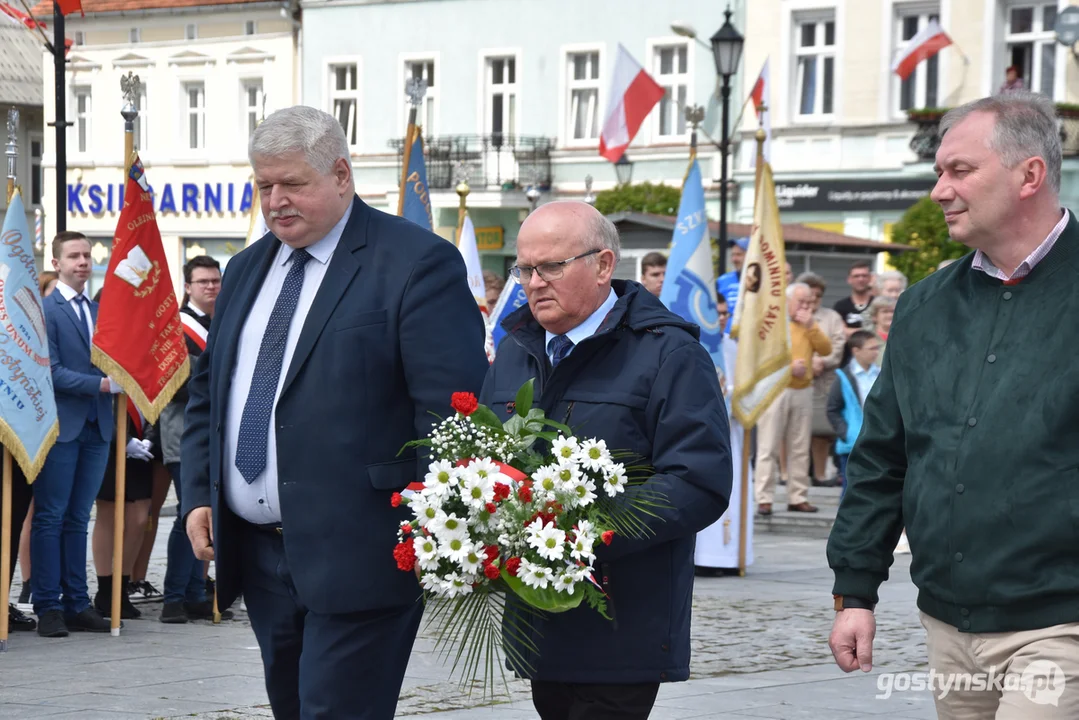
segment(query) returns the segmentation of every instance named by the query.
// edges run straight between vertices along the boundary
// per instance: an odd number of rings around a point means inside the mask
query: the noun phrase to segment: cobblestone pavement
[[[824,556],[825,541],[759,533],[755,539],[756,562],[744,577],[699,578],[695,588],[692,680],[662,687],[653,720],[696,718],[876,718],[887,720],[934,717],[931,697],[923,693],[876,701],[876,675],[883,671],[911,671],[925,666],[924,636],[914,605],[915,591],[909,580],[909,556],[898,556],[890,580],[882,590],[873,674],[845,676],[834,666],[826,643],[833,618],[830,595],[831,579]],[[0,656],[0,718],[193,718],[215,720],[273,717],[268,708],[257,647],[244,611],[236,607],[236,619],[216,626],[204,621],[180,626],[159,624],[160,603],[141,603],[145,618],[127,622],[120,638],[76,634],[64,640],[46,640],[25,632],[11,635],[10,652]],[[433,650],[433,636],[425,630],[417,641],[401,695],[397,717],[430,720],[535,718],[526,683],[514,680],[494,699],[465,693]],[[166,539],[172,518],[163,518],[148,579],[160,589],[164,573]]]

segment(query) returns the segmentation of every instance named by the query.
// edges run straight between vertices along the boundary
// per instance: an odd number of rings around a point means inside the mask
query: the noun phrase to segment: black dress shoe
[[[67,637],[69,633],[68,628],[64,620],[62,611],[56,610],[50,610],[40,615],[37,630],[39,636],[43,637],[52,638]]]
[[[75,615],[66,619],[68,629],[73,632],[84,631],[82,632],[108,633],[111,629],[111,623],[106,619],[92,607],[90,607]],[[123,624],[119,625],[122,629]]]
[[[34,631],[37,627],[37,622],[17,608],[14,604],[9,604],[9,629],[13,631]]]
[[[183,607],[190,619],[213,619],[213,606],[212,601],[208,600],[203,602],[193,603],[184,602]],[[221,620],[229,620],[233,618],[233,612],[230,610],[225,610],[221,612]]]
[[[166,602],[163,606],[160,618],[160,622],[168,624],[184,624],[188,622],[188,616],[184,607],[185,603],[181,602]]]

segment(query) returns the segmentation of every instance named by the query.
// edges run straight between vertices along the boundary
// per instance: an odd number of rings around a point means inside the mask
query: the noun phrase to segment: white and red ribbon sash
[[[180,318],[183,325],[184,334],[190,339],[199,347],[201,351],[205,351],[208,337],[208,330],[193,316],[185,312],[180,312]]]

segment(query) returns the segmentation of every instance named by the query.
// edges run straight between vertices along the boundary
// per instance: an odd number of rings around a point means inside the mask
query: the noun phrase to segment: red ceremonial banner
[[[83,17],[85,14],[81,5],[81,0],[56,0],[56,1],[60,8],[62,14],[66,16],[75,12],[79,12]]]
[[[94,364],[116,381],[150,423],[155,422],[162,411],[189,376],[189,361],[179,309],[153,208],[149,186],[137,155],[131,166],[100,301],[97,325],[93,338],[92,359]]]

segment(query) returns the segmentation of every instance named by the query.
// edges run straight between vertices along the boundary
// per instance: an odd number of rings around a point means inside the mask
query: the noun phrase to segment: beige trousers
[[[785,389],[762,415],[757,426],[758,430],[755,475],[755,494],[757,503],[772,503],[774,495],[775,472],[777,468],[780,444],[785,440],[787,449],[788,479],[788,503],[793,505],[807,501],[809,484],[808,474],[813,400],[813,388],[809,387],[802,389]]]
[[[1079,717],[1079,623],[1071,623],[1030,631],[976,634],[960,632],[954,627],[920,612],[922,624],[926,628],[929,666],[947,684],[951,679],[951,689],[944,694],[939,684],[933,690],[939,720],[1074,720]]]

